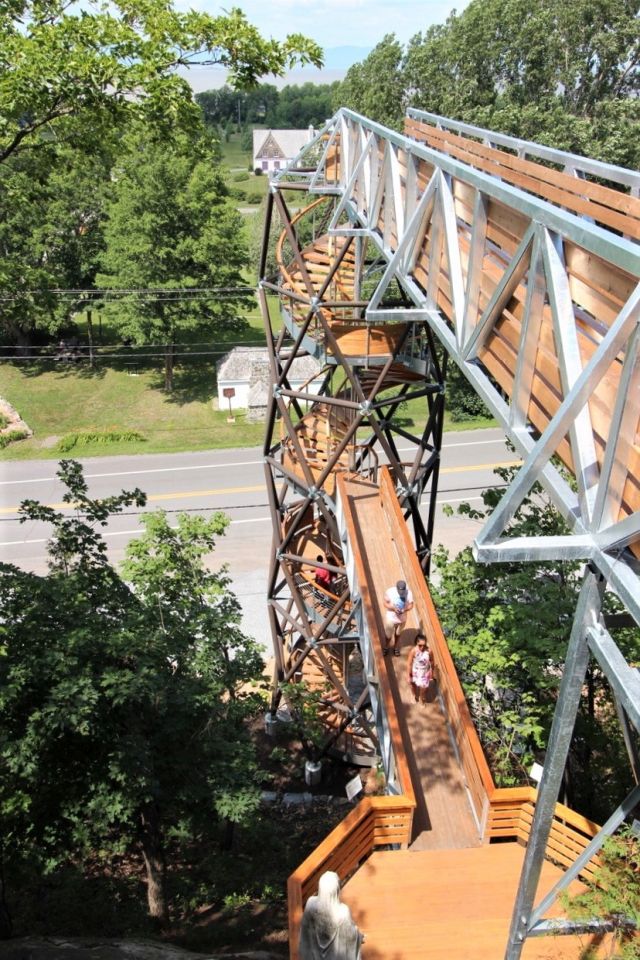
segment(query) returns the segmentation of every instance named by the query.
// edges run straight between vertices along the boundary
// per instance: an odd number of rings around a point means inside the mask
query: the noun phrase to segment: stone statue
[[[365,938],[352,919],[349,907],[340,901],[340,880],[335,872],[327,871],[320,877],[317,896],[311,896],[305,906],[301,926],[299,953],[301,960],[360,960],[360,950]]]

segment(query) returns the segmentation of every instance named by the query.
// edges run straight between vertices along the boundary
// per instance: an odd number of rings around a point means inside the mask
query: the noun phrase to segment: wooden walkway
[[[418,628],[417,618],[412,610],[401,638],[401,656],[397,658],[391,655],[384,659],[400,724],[417,804],[414,820],[414,837],[412,849],[448,849],[478,846],[480,842],[478,826],[473,815],[460,765],[449,734],[446,719],[437,694],[437,684],[433,685],[427,705],[415,704],[407,681],[407,658]],[[404,575],[403,562],[392,537],[381,505],[377,485],[354,481],[347,484],[348,497],[357,528],[357,536],[365,548],[360,551],[364,571],[372,586],[372,595],[378,598],[379,610],[383,617],[382,600],[385,590]]]
[[[375,852],[344,886],[341,898],[349,905],[355,921],[366,936],[362,954],[364,960],[502,960],[507,942],[511,913],[525,849],[515,842],[463,850],[399,851]],[[523,960],[579,960],[581,952],[594,938],[584,936],[548,937],[528,940],[523,951]],[[560,869],[545,861],[542,872],[541,889],[548,890],[561,875]],[[561,915],[556,907],[549,915]]]
[[[407,575],[406,544],[394,535],[393,520],[386,515],[377,486],[354,478],[342,486],[344,505],[352,520],[359,555],[360,577],[367,580],[367,595],[376,598],[365,611],[371,635],[379,647],[378,668],[387,671],[416,798],[413,840],[408,850],[374,851],[344,885],[342,897],[366,936],[362,960],[500,960],[504,956],[515,897],[522,868],[525,847],[518,842],[482,843],[463,773],[435,685],[426,707],[414,703],[406,676],[407,657],[419,625],[413,610],[401,639],[401,655],[383,657],[379,625],[383,613],[382,598],[386,588]],[[594,938],[585,936],[529,938],[523,952],[523,960],[578,960]],[[563,872],[557,865],[544,861],[537,901],[553,887]],[[563,916],[561,906],[555,903],[545,916]],[[576,881],[570,889],[573,894],[583,887]]]

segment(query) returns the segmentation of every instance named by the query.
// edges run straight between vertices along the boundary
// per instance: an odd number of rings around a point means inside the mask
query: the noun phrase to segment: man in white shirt
[[[412,594],[404,580],[398,580],[395,585],[386,590],[383,600],[385,611],[385,628],[386,644],[383,653],[387,656],[393,641],[393,651],[395,656],[399,656],[399,636],[406,622],[408,613],[414,606]]]

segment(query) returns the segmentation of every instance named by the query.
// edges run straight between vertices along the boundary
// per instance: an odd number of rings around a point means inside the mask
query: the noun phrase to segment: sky
[[[443,23],[454,8],[460,13],[468,4],[469,0],[368,0],[231,0],[223,4],[209,0],[178,0],[176,7],[199,9],[212,14],[219,14],[222,8],[240,7],[250,21],[266,36],[281,40],[289,33],[302,33],[314,39],[325,49],[348,47],[356,48],[354,62],[361,60],[388,33],[393,33],[403,43],[432,24]],[[197,68],[189,73],[188,79],[196,91],[220,85],[224,82],[224,72],[218,69]],[[311,69],[296,72],[287,82],[327,82],[344,77],[344,70],[319,71]],[[328,60],[336,59],[333,53]]]
[[[457,3],[452,0],[353,0],[254,0],[236,0],[236,5],[241,7],[249,19],[265,34],[281,40],[290,32],[301,32],[315,39],[324,47],[356,46],[373,47],[389,32],[394,32],[400,41],[406,42],[416,33],[435,23],[442,23],[454,8],[462,10],[467,3],[462,0]],[[205,0],[191,0],[191,4],[213,13],[218,5]]]

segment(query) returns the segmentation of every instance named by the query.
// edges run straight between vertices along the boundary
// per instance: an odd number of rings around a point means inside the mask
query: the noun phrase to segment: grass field
[[[105,324],[102,330],[102,341],[98,340],[98,325],[94,319],[94,334],[99,350],[107,355],[92,369],[86,364],[62,364],[51,358],[34,363],[4,362],[0,367],[0,393],[18,412],[34,432],[33,438],[12,443],[0,452],[0,460],[39,458],[59,459],[62,455],[78,457],[167,452],[252,445],[262,441],[263,425],[247,423],[245,414],[238,413],[234,424],[227,423],[228,410],[217,410],[216,362],[235,345],[262,345],[266,341],[258,305],[248,315],[249,327],[241,334],[230,334],[214,343],[188,343],[177,349],[182,355],[175,366],[174,391],[170,396],[164,392],[164,361],[161,349],[123,347],[113,330]],[[61,453],[59,441],[73,433],[133,433],[141,434],[145,439],[112,441],[105,437]],[[80,321],[77,326],[80,342],[86,342],[86,326]]]
[[[177,452],[258,445],[263,440],[264,424],[248,423],[244,412],[236,411],[234,424],[227,423],[228,410],[218,410],[214,358],[186,358],[176,366],[174,391],[170,396],[163,391],[163,368],[161,358],[141,360],[136,367],[125,366],[126,360],[103,362],[93,371],[87,366],[55,365],[51,362],[25,365],[7,363],[0,368],[0,392],[18,411],[34,432],[33,438],[12,443],[0,452],[0,460],[47,459]],[[424,401],[411,401],[398,413],[403,426],[411,430],[425,421]],[[61,449],[59,442],[71,434],[101,434],[91,442],[80,442],[68,450]],[[447,424],[447,429],[492,426],[494,421],[477,421],[472,424]],[[136,433],[145,438],[112,441],[108,434]]]
[[[250,150],[243,150],[240,143],[241,134],[232,134],[228,142],[221,141],[222,161],[222,167],[225,181],[230,190],[240,190],[246,194],[246,200],[237,200],[238,206],[243,209],[251,207],[256,209],[266,194],[269,182],[268,177],[254,174],[251,169],[252,154]],[[245,171],[248,179],[238,182],[234,180],[234,175]]]
[[[63,455],[77,457],[168,452],[253,445],[260,442],[263,432],[262,424],[247,424],[244,414],[237,415],[235,424],[227,424],[227,411],[218,411],[214,363],[186,363],[176,366],[174,391],[170,396],[162,391],[163,373],[161,367],[140,369],[134,374],[102,365],[96,370],[69,368],[51,369],[6,365],[2,368],[2,394],[16,409],[34,431],[34,438],[13,443],[0,452],[0,459],[59,458],[62,454],[56,442],[71,433],[137,433],[146,439],[113,442],[97,441],[75,446]]]

